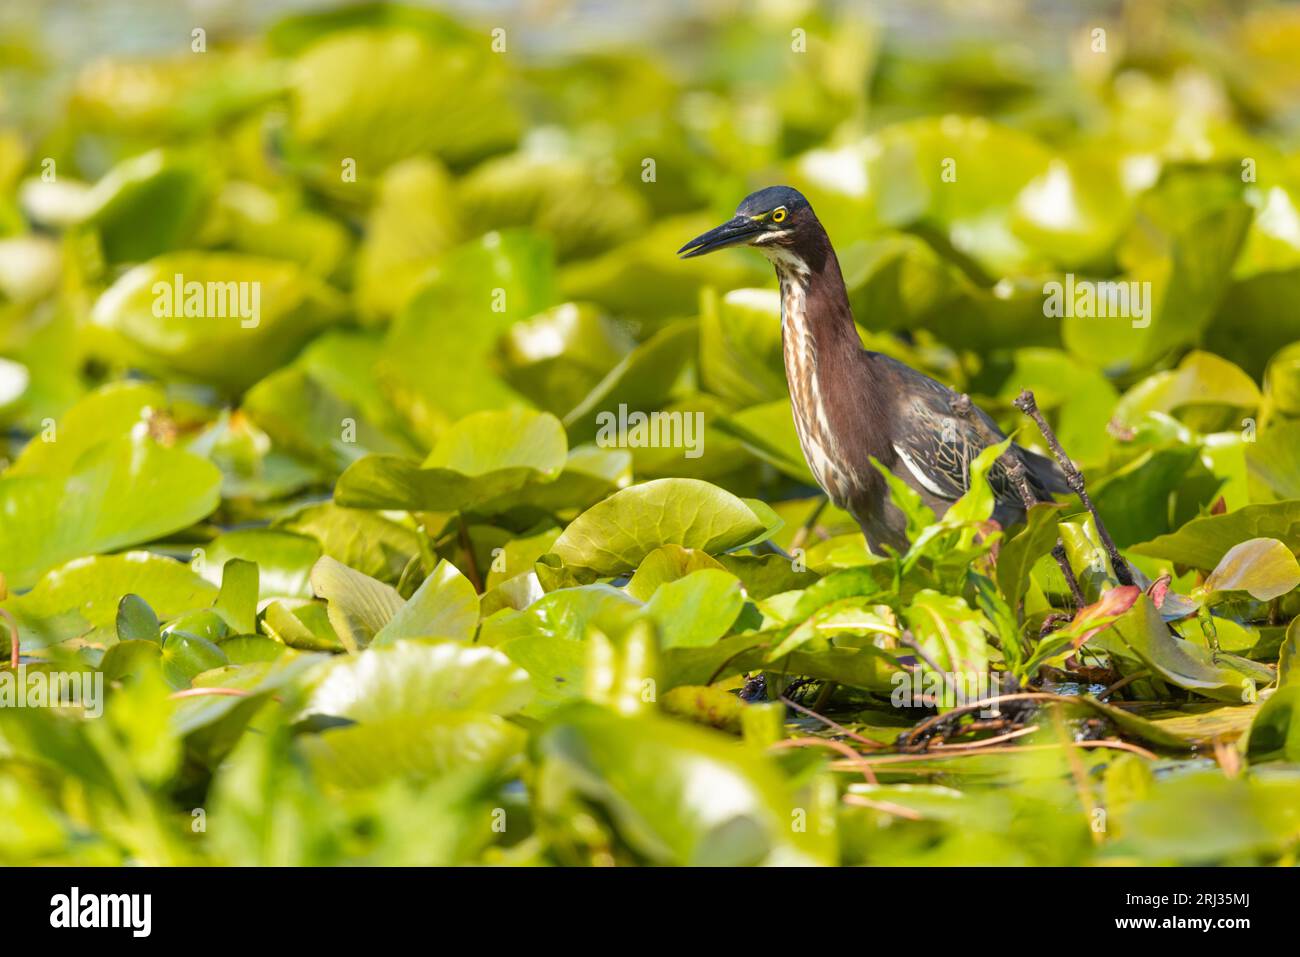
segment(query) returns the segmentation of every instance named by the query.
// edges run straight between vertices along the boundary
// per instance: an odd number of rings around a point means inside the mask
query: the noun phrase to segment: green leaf
[[[407,524],[402,524],[371,510],[343,508],[333,503],[327,502],[307,506],[276,521],[276,528],[315,540],[320,545],[307,563],[308,567],[323,553],[350,567],[379,580],[395,584],[412,558],[420,554],[420,537],[416,529]]]
[[[658,625],[661,648],[693,647],[711,644],[728,632],[746,601],[739,579],[722,569],[704,568],[671,582],[660,585],[647,604],[646,611]]]
[[[735,695],[720,688],[682,685],[671,689],[662,696],[660,703],[663,710],[672,715],[703,725],[738,734],[742,731],[745,711],[749,706]]]
[[[880,635],[898,638],[900,631],[887,607],[861,597],[852,597],[836,600],[824,605],[799,623],[769,652],[768,661],[775,661],[798,649],[822,653],[830,648],[828,639],[846,635],[864,636],[871,640]]]
[[[308,604],[293,610],[278,601],[271,601],[263,613],[263,626],[267,634],[291,648],[309,651],[340,651],[344,648],[329,622],[327,611],[315,604]]]
[[[1013,613],[1018,613],[1019,607],[1029,583],[1030,573],[1037,560],[1052,550],[1059,536],[1058,519],[1063,507],[1055,503],[1038,503],[1028,510],[1025,529],[1002,546],[998,556],[996,573],[999,589]]]
[[[228,659],[219,646],[205,638],[179,631],[172,631],[164,638],[162,648],[162,664],[164,676],[174,688],[187,688],[198,674],[228,664]]]
[[[1255,679],[1248,673],[1215,661],[1208,649],[1173,635],[1148,596],[1143,594],[1129,611],[1113,624],[1103,637],[1120,641],[1150,669],[1172,684],[1217,700],[1240,703],[1253,699]],[[1220,662],[1249,665],[1249,662],[1225,654],[1220,656]]]
[[[1008,407],[1023,389],[1032,389],[1039,408],[1052,420],[1058,440],[1075,461],[1083,463],[1103,461],[1113,442],[1105,430],[1120,394],[1100,370],[1083,363],[1063,350],[1042,348],[1020,348],[1014,352],[1014,365],[996,396]]]
[[[499,767],[523,751],[527,737],[524,731],[501,716],[469,711],[452,711],[444,713],[426,712],[417,716],[402,714],[304,737],[298,743],[319,780],[345,788],[372,788],[394,778],[409,781],[440,777],[468,769],[490,769]]]
[[[519,406],[522,400],[495,373],[498,339],[514,322],[527,319],[555,303],[552,253],[546,241],[532,234],[509,231],[494,233],[457,248],[442,257],[424,285],[411,297],[392,322],[376,372],[385,392],[415,434],[430,444],[454,421],[481,409]]]
[[[486,502],[531,483],[553,481],[566,463],[567,443],[560,421],[548,414],[519,409],[501,412],[482,412],[464,418],[446,432],[423,463],[388,455],[370,455],[356,462],[340,477],[335,493],[339,505],[363,508],[445,512],[458,511]]]
[[[233,666],[274,660],[286,652],[286,645],[273,639],[255,635],[245,635],[229,636],[218,642],[218,646]]]
[[[501,613],[484,621],[479,643],[496,644],[514,637],[539,634],[574,641],[585,640],[589,627],[596,626],[612,633],[621,632],[630,616],[641,608],[642,604],[621,590],[606,584],[594,584],[555,590],[539,599],[522,612]]]
[[[256,563],[232,558],[223,565],[222,583],[214,608],[234,632],[247,635],[256,632],[257,608],[259,593],[259,572]]]
[[[116,620],[116,630],[119,641],[142,640],[161,644],[161,637],[159,621],[152,608],[139,595],[125,594],[118,605]]]
[[[959,691],[969,694],[965,700],[972,700],[978,686],[978,680],[988,668],[983,616],[969,608],[961,597],[944,595],[929,589],[918,592],[905,612],[907,623],[919,645]],[[929,663],[922,661],[923,667],[929,669]]]
[[[161,661],[163,652],[161,638],[155,640],[143,639],[128,639],[122,640],[108,648],[100,662],[99,668],[107,682],[119,681]]]
[[[269,528],[233,529],[222,534],[202,549],[202,570],[205,578],[217,585],[221,584],[221,571],[229,561],[239,559],[255,564],[259,571],[259,600],[273,598],[309,598],[313,595],[310,579],[311,568],[323,552],[318,544],[305,536]]]
[[[127,435],[139,423],[146,421],[150,411],[160,411],[168,405],[165,391],[153,384],[130,381],[111,383],[89,393],[61,415],[54,430],[45,432],[25,445],[14,463],[3,474],[7,476],[70,474],[81,455],[109,438]]]
[[[712,290],[704,295],[700,319],[700,378],[705,389],[745,407],[787,399],[787,392],[782,355],[779,293],[773,289],[734,289],[719,298]]]
[[[358,655],[333,661],[313,692],[306,713],[344,717],[363,723],[397,717],[415,718],[452,711],[480,712],[501,715],[512,714],[527,704],[532,694],[526,674],[496,649],[469,646],[454,642],[429,642],[397,641],[388,647],[368,649]]]
[[[305,48],[295,59],[291,73],[292,133],[297,141],[331,159],[332,172],[338,177],[337,157],[355,157],[361,176],[374,175],[399,158],[432,152],[459,163],[472,160],[513,142],[520,126],[503,63],[478,36],[455,43],[443,36],[442,43],[420,32],[382,26],[371,29],[342,30],[325,36]]]
[[[500,651],[528,673],[534,692],[533,700],[521,711],[524,716],[541,719],[564,704],[583,698],[588,649],[584,641],[538,632],[509,638],[497,646]]]
[[[215,643],[231,633],[228,624],[213,608],[189,610],[168,623],[163,630],[164,639],[175,631],[203,638],[208,641]]]
[[[765,530],[762,521],[743,500],[709,483],[692,479],[660,479],[621,490],[577,517],[558,538],[551,551],[567,565],[587,569],[602,575],[631,571],[654,549],[669,543],[714,554],[749,542]]]
[[[637,344],[625,327],[590,304],[566,302],[513,325],[501,339],[500,351],[509,384],[544,409],[561,416],[579,404]]]
[[[427,156],[417,155],[401,160],[385,170],[380,181],[377,200],[370,210],[366,231],[356,256],[356,297],[362,313],[367,316],[390,316],[406,303],[438,256],[454,245],[462,231],[462,224],[456,212],[456,199],[451,178],[442,166]]]
[[[0,528],[0,558],[13,587],[30,588],[44,571],[76,557],[123,548],[182,529],[210,514],[219,504],[220,472],[208,462],[177,448],[164,448],[146,437],[125,437],[107,441],[79,459],[73,472],[67,476],[27,475],[0,478],[0,514],[7,516]]]
[[[734,740],[710,731],[651,717],[627,718],[588,704],[558,712],[536,742],[544,767],[539,805],[558,811],[569,792],[600,804],[609,815],[619,835],[639,856],[658,864],[726,866],[763,863],[810,863],[827,859],[831,846],[815,821],[802,834],[789,828],[794,799],[774,767],[735,745]]]
[[[925,505],[920,495],[872,455],[871,463],[885,479],[891,501],[904,515],[906,522],[906,533],[909,541],[916,541],[926,528],[934,524],[936,520],[934,512],[929,506]]]
[[[118,609],[122,597],[132,593],[149,605],[162,620],[173,618],[190,609],[209,607],[218,590],[204,581],[186,565],[169,558],[144,552],[129,552],[125,554],[76,560],[48,573],[26,595],[11,597],[1,604],[13,614],[18,623],[24,648],[35,648],[84,635],[92,640],[107,641],[115,634]]]
[[[1248,758],[1252,763],[1281,760],[1294,763],[1300,761],[1300,685],[1292,684],[1278,689],[1264,702],[1251,725],[1246,749]]]
[[[563,418],[572,441],[606,440],[600,419],[602,413],[616,415],[621,404],[631,410],[655,410],[668,403],[694,356],[697,344],[695,327],[689,323],[675,323],[661,330],[626,356],[576,405]]]
[[[492,158],[476,166],[458,185],[470,233],[511,226],[530,226],[553,236],[560,258],[569,259],[594,255],[643,230],[647,217],[647,202],[636,180],[605,177],[598,159],[581,151],[560,153],[541,144],[525,143],[518,152]]]
[[[274,372],[254,385],[243,398],[242,411],[272,439],[278,449],[298,457],[334,476],[367,453],[404,453],[409,446],[381,432],[350,402],[346,401],[301,368],[288,367]]]
[[[649,601],[660,586],[677,580],[703,569],[723,569],[722,565],[707,553],[697,549],[687,549],[677,545],[665,545],[650,552],[641,562],[625,587],[626,592],[641,601]]]
[[[96,301],[91,318],[95,328],[103,331],[105,353],[157,372],[203,381],[235,393],[248,387],[287,361],[312,335],[339,317],[339,296],[295,264],[228,253],[206,252],[179,252],[163,255],[128,271]]]
[[[1300,499],[1300,420],[1274,421],[1258,434],[1256,442],[1246,445],[1245,455],[1251,481],[1264,485],[1269,494],[1252,494],[1252,500],[1283,499]]]
[[[1253,538],[1272,538],[1293,543],[1292,550],[1300,546],[1300,501],[1286,501],[1268,504],[1249,505],[1224,514],[1199,517],[1183,525],[1178,531],[1131,547],[1133,552],[1203,569],[1213,569],[1234,546]]]
[[[1154,411],[1172,413],[1191,405],[1225,405],[1241,410],[1254,410],[1261,402],[1261,394],[1254,380],[1236,365],[1212,353],[1193,350],[1182,359],[1176,369],[1152,374],[1124,394],[1112,414],[1115,421],[1125,427],[1136,427],[1147,414]]]
[[[1008,438],[998,444],[984,447],[972,462],[966,492],[945,512],[944,521],[949,523],[972,522],[985,522],[991,517],[995,504],[994,492],[986,477],[995,463],[1009,447],[1012,440]]]
[[[184,156],[162,150],[152,150],[117,164],[92,188],[79,195],[68,197],[72,201],[58,214],[61,220],[93,225],[98,231],[109,262],[136,262],[185,244],[196,232],[213,191],[214,179],[211,168],[198,155]]]
[[[1172,499],[1190,471],[1199,462],[1200,450],[1192,446],[1150,450],[1109,475],[1091,494],[1117,546],[1126,547],[1171,531]]]
[[[1222,558],[1206,580],[1204,587],[1208,592],[1246,591],[1259,601],[1268,601],[1286,594],[1300,584],[1300,564],[1287,546],[1274,538],[1254,538],[1233,546]]]
[[[376,647],[391,644],[402,639],[433,638],[467,642],[473,638],[479,619],[479,599],[472,584],[449,562],[442,560],[400,610],[375,634],[372,645]]]
[[[392,587],[362,574],[324,555],[312,567],[311,580],[316,596],[327,600],[329,620],[339,638],[348,650],[354,653],[369,644],[377,633],[387,625],[405,604],[399,593]]]
[[[395,776],[437,776],[465,767],[497,765],[522,749],[525,733],[502,718],[526,706],[532,694],[527,675],[497,650],[449,642],[435,643],[400,641],[390,647],[367,649],[355,657],[334,663],[317,686],[307,709],[309,713],[348,718],[358,723],[304,738],[301,746],[320,774],[344,786],[364,786]]]

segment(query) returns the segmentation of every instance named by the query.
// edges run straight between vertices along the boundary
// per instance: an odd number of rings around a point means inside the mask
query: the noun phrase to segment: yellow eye
[[[787,211],[785,207],[777,207],[772,213],[771,218],[773,222],[779,223],[785,220],[787,215]]]

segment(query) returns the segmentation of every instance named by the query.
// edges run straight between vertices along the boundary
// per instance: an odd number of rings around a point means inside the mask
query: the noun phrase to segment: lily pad
[[[7,517],[0,530],[0,560],[14,588],[31,587],[43,572],[73,558],[125,548],[184,528],[210,514],[219,505],[220,472],[208,462],[178,448],[163,447],[147,437],[124,437],[104,442],[80,458],[67,476],[40,474],[0,478],[0,513]]]
[[[709,483],[691,479],[660,479],[622,490],[578,516],[559,537],[551,551],[567,565],[588,569],[600,575],[633,570],[652,550],[668,543],[713,554],[750,542],[765,531],[764,523],[743,500]]]

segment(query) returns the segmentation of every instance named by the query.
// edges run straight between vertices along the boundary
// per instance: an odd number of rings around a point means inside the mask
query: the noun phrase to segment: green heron
[[[903,552],[908,545],[903,513],[890,501],[884,479],[871,463],[872,455],[904,481],[940,516],[968,489],[970,463],[985,446],[1004,437],[991,418],[948,387],[893,358],[862,348],[835,251],[808,201],[792,187],[774,186],[753,193],[741,203],[732,219],[686,244],[678,253],[689,258],[740,244],[754,246],[773,263],[780,286],[783,354],[796,431],[811,472],[833,503],[854,515],[874,552],[881,554],[885,545]],[[1014,445],[1008,451],[1021,461],[1030,492],[1041,501],[1069,490],[1064,476],[1053,461]],[[993,517],[1005,527],[1024,518],[1024,503],[1003,456],[988,473],[997,500]]]

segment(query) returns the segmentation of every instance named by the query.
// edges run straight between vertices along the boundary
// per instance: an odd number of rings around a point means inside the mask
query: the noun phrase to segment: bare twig
[[[892,802],[875,800],[853,793],[848,793],[843,796],[843,803],[867,808],[911,820],[923,820],[923,815],[915,810]]]
[[[1008,448],[999,458],[1004,466],[1027,512],[1039,501],[1029,483],[1023,461]],[[974,406],[968,394],[963,393],[952,404],[951,409],[972,426],[987,445],[998,445],[1002,440],[974,410]],[[1071,567],[1062,542],[1058,539],[1057,545],[1052,549],[1052,556],[1060,568],[1078,608],[1084,607],[1087,603]]]
[[[886,764],[928,762],[994,754],[1052,750],[1062,748],[1060,743],[1028,744],[1011,743],[978,748],[960,749],[947,747],[920,753],[908,753],[868,756],[863,756],[859,759],[874,766]],[[1144,748],[1126,741],[1111,738],[1097,740],[1069,741],[1069,748],[1101,748],[1126,751],[1136,754],[1148,760],[1158,760],[1159,756]],[[842,762],[837,760],[830,763],[831,770],[859,770],[856,762]]]
[[[1062,541],[1059,538],[1051,553],[1053,558],[1057,563],[1063,574],[1077,608],[1084,608],[1088,603],[1082,592],[1081,588],[1070,564]]]
[[[930,667],[932,671],[939,674],[948,690],[956,697],[960,694],[950,674],[939,666],[933,659],[921,646],[909,629],[904,629],[898,639],[905,645],[915,651],[924,663]]]
[[[1034,421],[1061,467],[1069,486],[1079,497],[1081,501],[1093,518],[1096,528],[1109,557],[1117,579],[1123,585],[1135,584],[1132,571],[1112,539],[1086,490],[1084,478],[1064,451],[1047,421],[1037,406],[1032,390],[1024,389],[1012,403]]]
[[[822,722],[835,731],[873,749],[879,749],[883,747],[881,743],[874,741],[856,733],[825,716],[794,701],[784,695],[780,695],[779,700],[803,714]]]
[[[1036,700],[1045,701],[1058,700],[1060,696],[1044,692],[1017,692],[1012,694],[996,695],[981,700],[956,707],[948,711],[928,718],[918,724],[911,729],[901,743],[902,747],[913,747],[924,732],[945,721],[951,721],[960,715],[985,709],[990,705],[1008,701],[1031,701]]]
[[[996,736],[975,741],[950,744],[945,742],[934,745],[928,749],[927,753],[947,753],[958,751],[973,750],[1008,741],[1039,731],[1039,725],[1031,725],[1001,734]]]
[[[853,762],[868,783],[877,784],[878,780],[864,756],[843,742],[837,740],[812,736],[779,740],[771,745],[771,749],[814,746],[829,748],[845,755],[849,761]]]
[[[1097,695],[1098,701],[1112,696],[1117,691],[1126,686],[1137,681],[1150,676],[1150,671],[1146,670],[1142,670],[1133,673],[1122,678],[1110,685]]]

